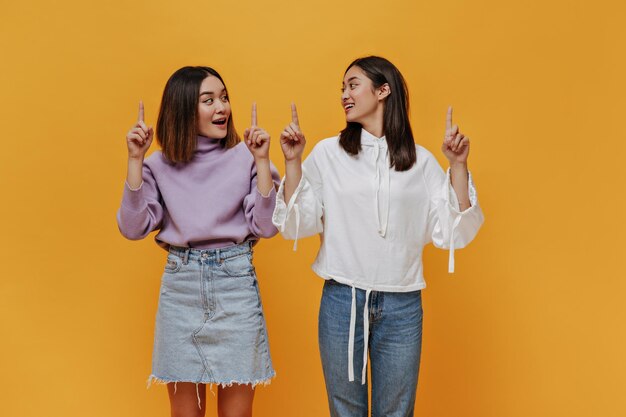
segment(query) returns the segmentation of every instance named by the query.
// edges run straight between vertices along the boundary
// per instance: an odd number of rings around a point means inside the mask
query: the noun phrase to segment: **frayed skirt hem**
[[[257,385],[268,386],[276,376],[276,372],[272,372],[267,378],[252,380],[240,380],[220,381],[202,380],[198,381],[170,379],[168,378],[162,378],[155,375],[150,375],[147,381],[147,389],[154,384],[159,384],[163,385],[171,383],[184,383],[205,384],[211,386],[211,388],[215,385],[223,388],[230,387],[234,385],[250,385],[254,389]]]

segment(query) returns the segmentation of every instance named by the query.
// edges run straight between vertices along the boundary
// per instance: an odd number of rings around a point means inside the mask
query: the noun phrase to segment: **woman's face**
[[[229,100],[224,84],[216,76],[208,76],[203,81],[200,87],[198,109],[198,131],[200,135],[215,139],[221,139],[226,138],[228,122],[231,112]]]
[[[379,93],[378,89],[374,89],[372,82],[358,66],[352,66],[345,74],[343,81],[341,98],[346,117],[346,121],[359,123],[365,125],[378,115],[382,118],[382,110],[383,102],[379,97]]]

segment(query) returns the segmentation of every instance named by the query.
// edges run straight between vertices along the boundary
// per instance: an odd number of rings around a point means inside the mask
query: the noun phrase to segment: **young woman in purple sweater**
[[[206,384],[218,385],[218,416],[251,416],[255,385],[268,383],[275,374],[270,357],[266,329],[252,257],[252,247],[260,238],[273,236],[278,232],[271,222],[279,176],[269,159],[270,135],[256,123],[256,104],[252,109],[252,126],[244,131],[244,144],[235,130],[227,90],[221,76],[210,67],[184,67],[174,73],[165,86],[156,129],[157,139],[162,149],[143,159],[154,138],[154,129],[145,124],[143,104],[140,102],[138,121],[128,132],[126,139],[128,148],[128,172],[121,205],[117,218],[120,231],[126,238],[134,240],[145,238],[151,231],[158,230],[155,241],[169,252],[162,279],[156,320],[152,370],[149,380],[167,384],[172,416],[205,416]]]

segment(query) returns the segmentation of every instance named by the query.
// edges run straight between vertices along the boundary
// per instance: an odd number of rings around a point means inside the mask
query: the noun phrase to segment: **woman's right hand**
[[[287,126],[285,128],[281,134],[280,139],[281,147],[286,161],[302,160],[302,155],[306,142],[304,134],[300,130],[296,106],[293,102],[291,105],[292,115],[292,122]]]
[[[154,131],[152,127],[147,127],[144,122],[144,109],[143,102],[140,100],[139,107],[138,121],[128,132],[126,136],[128,151],[128,155],[129,159],[134,159],[143,160],[144,157],[152,142],[154,135]]]

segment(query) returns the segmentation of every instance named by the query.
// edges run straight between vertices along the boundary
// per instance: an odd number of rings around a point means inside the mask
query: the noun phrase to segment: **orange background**
[[[168,402],[164,387],[144,388],[150,368],[154,319],[164,255],[151,238],[138,242],[125,241],[114,223],[126,170],[125,133],[135,120],[138,100],[145,100],[147,122],[155,124],[162,89],[171,72],[184,65],[212,65],[223,75],[230,91],[237,129],[245,129],[252,100],[259,102],[259,123],[273,134],[272,157],[282,173],[283,165],[277,140],[282,126],[290,121],[289,103],[296,100],[309,145],[338,132],[344,124],[339,88],[345,66],[355,57],[379,53],[394,62],[407,78],[412,96],[412,121],[417,140],[446,162],[439,150],[447,104],[455,105],[455,120],[472,139],[470,163],[487,220],[475,243],[457,253],[457,274],[446,274],[447,253],[427,247],[423,359],[415,415],[433,417],[626,416],[626,355],[625,182],[623,116],[626,109],[624,5],[619,0],[505,2],[493,0],[433,2],[424,0],[339,2],[225,1],[2,2],[0,22],[0,100],[2,218],[0,301],[0,408],[5,416],[168,416]],[[317,346],[317,312],[322,281],[309,270],[319,244],[315,237],[300,242],[298,253],[291,252],[291,243],[276,237],[259,245],[255,256],[278,377],[269,387],[257,390],[255,416],[328,416],[327,405]],[[209,395],[209,416],[215,416],[215,399]]]

